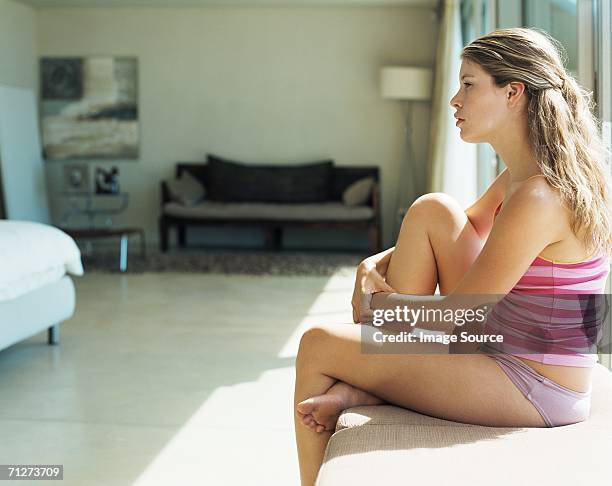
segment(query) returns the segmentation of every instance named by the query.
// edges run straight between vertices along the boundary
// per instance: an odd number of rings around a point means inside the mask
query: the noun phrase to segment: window
[[[567,57],[566,62],[566,67],[576,78],[578,65],[577,59],[578,55],[577,14],[577,4],[576,0],[525,0],[523,24],[528,27],[535,27],[544,30],[560,42],[565,49]]]

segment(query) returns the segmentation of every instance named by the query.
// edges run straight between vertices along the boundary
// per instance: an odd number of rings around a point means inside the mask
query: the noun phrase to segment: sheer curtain
[[[465,208],[472,204],[477,196],[477,145],[468,143],[461,140],[453,115],[455,111],[448,103],[459,87],[460,53],[463,46],[460,11],[460,0],[443,0],[442,5],[440,31],[436,55],[435,73],[427,177],[428,192],[444,192],[454,197]]]

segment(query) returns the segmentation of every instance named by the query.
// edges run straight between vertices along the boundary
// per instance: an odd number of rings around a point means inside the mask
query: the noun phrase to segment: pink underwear
[[[585,392],[578,392],[565,387],[540,374],[520,360],[509,354],[501,353],[486,353],[486,345],[480,352],[495,360],[510,379],[525,396],[535,407],[543,418],[548,427],[553,427],[571,424],[584,421],[589,417],[590,410],[591,388]]]

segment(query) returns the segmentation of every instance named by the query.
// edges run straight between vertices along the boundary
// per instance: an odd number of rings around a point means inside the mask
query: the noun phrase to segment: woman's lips
[[[456,122],[456,126],[458,127],[461,123],[465,121],[464,119],[458,118]]]

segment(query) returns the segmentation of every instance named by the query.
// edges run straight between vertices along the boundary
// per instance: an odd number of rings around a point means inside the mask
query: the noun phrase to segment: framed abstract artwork
[[[43,156],[46,160],[89,159],[136,159],[139,155],[138,80],[138,60],[133,57],[44,57],[40,59],[41,87],[41,117]]]

